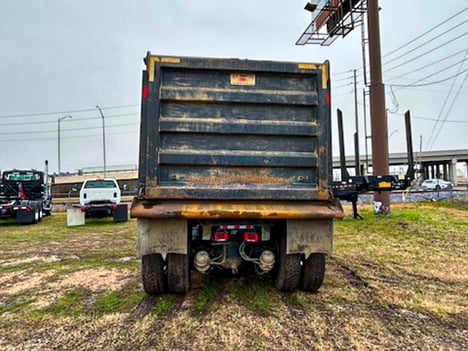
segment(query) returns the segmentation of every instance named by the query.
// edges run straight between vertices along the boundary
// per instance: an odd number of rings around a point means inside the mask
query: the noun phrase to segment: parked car
[[[453,188],[453,183],[446,181],[442,179],[425,179],[421,184],[422,188],[426,190],[434,190],[449,189]]]

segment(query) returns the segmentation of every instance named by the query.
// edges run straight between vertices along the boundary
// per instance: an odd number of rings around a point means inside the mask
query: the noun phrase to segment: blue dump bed
[[[331,167],[330,85],[328,61],[322,64],[311,63],[258,61],[249,60],[159,56],[148,53],[143,78],[140,137],[139,200],[300,200],[331,200]]]

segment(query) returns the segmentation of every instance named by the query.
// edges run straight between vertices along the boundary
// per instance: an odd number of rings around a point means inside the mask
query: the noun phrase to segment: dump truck
[[[0,219],[14,219],[20,224],[35,224],[42,220],[43,215],[50,215],[52,210],[52,198],[50,188],[51,188],[48,175],[48,162],[46,161],[46,168],[45,172],[39,171],[34,169],[28,170],[24,170],[16,169],[3,171],[1,178],[0,189]]]
[[[139,165],[139,191],[132,203],[130,216],[137,219],[137,254],[141,259],[142,283],[147,294],[159,294],[165,292],[184,293],[189,290],[192,269],[207,274],[219,270],[234,274],[247,270],[271,274],[273,284],[281,291],[291,291],[298,288],[316,292],[323,283],[327,255],[332,254],[333,220],[344,216],[340,201],[332,197],[331,184],[332,168],[329,63],[283,62],[237,59],[159,56],[148,53],[144,60],[146,67],[142,75],[142,90]]]

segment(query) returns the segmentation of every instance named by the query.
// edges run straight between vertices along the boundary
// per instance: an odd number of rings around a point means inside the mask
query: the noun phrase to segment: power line
[[[431,93],[435,94],[446,93],[447,89],[443,90],[425,89],[419,89],[415,87],[411,89],[413,90],[411,91],[419,91],[424,92]],[[459,93],[462,94],[468,94],[468,91],[463,91]]]
[[[402,54],[393,59],[386,62],[385,64],[388,64],[397,60],[413,52],[426,45],[430,43],[434,40],[439,38],[442,36],[468,22],[468,20],[465,20],[465,21],[453,27],[452,27],[448,30],[434,37],[433,37],[429,40]]]
[[[11,126],[28,125],[35,124],[33,125],[44,124],[50,124],[57,123],[57,120],[53,120],[49,121],[36,121],[13,123],[8,123],[0,124],[0,126]],[[84,120],[88,120],[101,119],[101,117],[97,116],[93,117],[88,117],[75,119],[71,119],[67,120],[67,124],[70,123],[74,123],[84,121]],[[132,113],[130,114],[125,114],[105,115],[106,119],[109,118],[117,118],[122,117],[139,115],[139,113]]]
[[[391,51],[383,56],[384,58],[387,57],[395,52],[396,52],[411,44],[412,43],[428,34],[439,27],[448,22],[452,19],[460,15],[467,10],[468,10],[468,6],[461,11],[433,27],[422,34],[406,43],[399,47]]]
[[[387,57],[396,52],[406,47],[421,38],[430,33],[444,24],[468,10],[468,7],[464,8],[464,9],[448,18],[430,29],[399,47],[389,52],[383,56],[383,58]],[[387,72],[391,71],[415,60],[430,53],[435,50],[448,44],[460,38],[458,37],[421,55],[416,57],[413,59],[397,66],[384,70]],[[429,42],[445,34],[467,22],[468,20],[467,20],[449,29],[436,37],[431,38],[428,42]],[[332,75],[332,76],[336,76],[341,75],[352,72],[352,69],[347,71],[343,71]],[[409,52],[406,53],[383,64],[385,65],[409,53]],[[411,52],[424,45],[422,45],[410,51]],[[357,69],[358,72],[363,69],[362,67]],[[466,35],[466,33],[463,35],[462,36]]]
[[[0,118],[16,118],[29,117],[38,116],[53,115],[71,113],[78,113],[85,112],[96,111],[96,108],[92,108],[90,109],[86,109],[70,110],[66,111],[44,112],[34,113],[22,114],[0,115]],[[132,107],[141,106],[137,104],[133,104],[135,105],[122,105],[114,106],[102,107],[103,110],[115,109]]]
[[[338,79],[333,79],[333,82],[337,82],[353,79],[353,77],[351,76],[347,76],[349,77],[346,77]]]
[[[30,138],[22,140],[16,139],[0,140],[0,142],[22,142],[20,143],[35,141],[48,141],[52,140],[56,141],[58,139],[56,138]],[[85,134],[87,135],[69,136],[61,137],[61,141],[63,139],[70,139],[94,137],[100,137],[103,135],[101,134]],[[124,131],[126,132],[107,133],[106,131],[106,136],[109,135],[114,135],[133,134],[137,132],[138,131]]]
[[[395,77],[391,77],[388,81],[394,80],[410,74],[431,66],[437,64],[446,60],[454,57],[461,53],[466,52],[468,49],[464,49],[445,57],[433,62],[415,69],[411,71],[405,73]],[[462,60],[465,61],[465,60],[466,59]]]
[[[440,121],[439,119],[427,117],[420,116],[411,114],[411,118],[430,121]],[[446,122],[449,123],[468,123],[468,120],[448,120],[447,118]],[[401,114],[389,112],[389,114],[397,115],[400,116],[404,117],[404,114]]]
[[[391,71],[416,60],[420,58],[429,54],[431,54],[436,50],[441,48],[455,41],[468,34],[468,32],[466,32],[440,45],[425,52],[424,53],[398,65],[384,70],[387,72]],[[385,65],[389,63],[388,62],[383,64]]]
[[[58,130],[48,130],[44,131],[30,131],[10,132],[4,132],[0,133],[0,135],[8,135],[15,134],[15,135],[22,134],[20,135],[27,134],[33,134],[50,133],[54,133]],[[99,129],[102,127],[83,127],[81,128],[75,128],[71,129],[69,128],[65,129],[61,129],[62,132],[71,131],[84,130]],[[127,123],[123,124],[119,124],[108,126],[105,127],[109,128],[119,127],[128,126],[133,126],[137,124],[135,123]]]
[[[417,40],[427,35],[444,24],[468,10],[468,6],[464,9],[435,26],[422,34],[399,47],[386,54],[384,57],[387,57],[396,52],[406,47]],[[400,64],[384,71],[388,72],[401,67],[429,54],[432,54],[434,51],[443,47],[467,35],[468,31],[434,48]],[[415,51],[423,46],[465,24],[468,20],[466,20],[451,27],[445,31],[413,49],[393,59],[389,60],[386,64],[393,62],[402,57],[410,53]],[[435,73],[409,84],[403,85],[394,84],[390,86],[403,88],[408,87],[414,88],[431,85],[438,84],[456,77],[457,75],[438,81],[416,85],[417,82],[427,79],[436,74],[440,73],[441,71]],[[445,60],[467,50],[461,50],[452,55],[406,73],[407,74],[413,73]],[[341,85],[334,88],[336,89],[345,87],[348,85]],[[403,76],[404,75],[400,75],[390,80],[394,80]],[[351,72],[351,70],[347,71],[339,72],[343,74]],[[341,82],[347,78],[341,78]],[[461,63],[460,61],[454,64],[455,65]],[[450,67],[445,67],[444,70],[448,69]],[[342,93],[338,96],[344,95]],[[462,72],[458,74],[464,74]]]
[[[447,103],[455,85],[456,81],[456,79],[454,79],[449,90],[439,113],[438,118],[431,131],[431,133],[426,145],[428,146],[431,142],[433,136],[441,117]],[[459,68],[457,73],[459,73],[463,67],[463,63]],[[465,58],[466,58],[468,51],[466,51],[464,57]],[[447,114],[446,117],[444,118],[447,118]]]
[[[399,90],[403,88],[413,87],[417,87],[433,85],[441,83],[447,81],[460,75],[466,72],[468,72],[468,69],[465,69],[465,70],[461,72],[444,79],[437,81],[427,83],[419,84],[413,84],[413,83],[409,84],[405,85],[393,84],[388,84],[391,86],[401,88],[397,90]],[[442,72],[444,70],[441,70],[429,76],[419,80],[415,82],[414,83],[427,79],[429,77]]]
[[[440,133],[445,123],[447,118],[451,111],[459,95],[459,93],[465,82],[468,76],[468,73],[467,73],[462,83],[459,88],[459,89],[452,102],[446,114],[446,116],[444,120],[442,121],[437,133],[434,137],[430,146],[429,149],[433,149],[432,148]]]

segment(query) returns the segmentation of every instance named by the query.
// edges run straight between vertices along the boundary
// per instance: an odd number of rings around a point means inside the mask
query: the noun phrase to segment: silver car
[[[449,189],[453,188],[453,183],[446,181],[442,179],[425,179],[421,184],[422,188],[428,190],[434,190]]]

